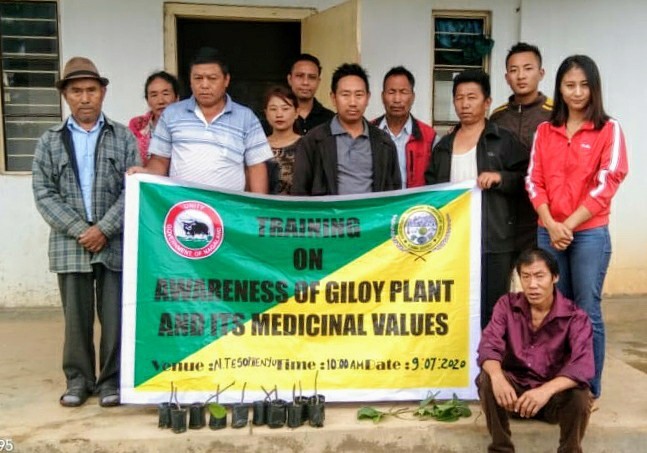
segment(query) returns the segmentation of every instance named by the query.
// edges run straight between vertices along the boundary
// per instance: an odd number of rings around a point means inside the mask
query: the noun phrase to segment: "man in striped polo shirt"
[[[190,65],[190,84],[193,95],[188,99],[169,105],[162,115],[155,129],[150,145],[151,158],[145,168],[135,167],[130,169],[129,173],[151,173],[208,185],[227,190],[268,193],[268,182],[265,161],[272,158],[273,154],[258,119],[250,109],[234,102],[226,92],[230,79],[228,66],[217,50],[210,48],[201,48]]]

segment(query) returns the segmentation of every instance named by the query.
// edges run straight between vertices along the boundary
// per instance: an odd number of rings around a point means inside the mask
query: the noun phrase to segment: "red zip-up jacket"
[[[406,158],[406,188],[419,187],[425,185],[424,173],[430,162],[432,150],[436,136],[436,131],[430,126],[418,120],[411,115],[412,123],[412,128],[411,135],[405,146]],[[382,115],[371,122],[376,126],[379,127],[385,115]]]
[[[557,222],[564,222],[581,204],[592,213],[592,218],[576,227],[576,232],[597,227],[607,225],[612,198],[628,172],[625,139],[620,126],[616,120],[611,119],[599,130],[594,129],[593,123],[587,122],[568,140],[565,125],[557,127],[546,121],[539,125],[534,140],[526,183],[526,188],[535,210],[546,202],[553,217]]]

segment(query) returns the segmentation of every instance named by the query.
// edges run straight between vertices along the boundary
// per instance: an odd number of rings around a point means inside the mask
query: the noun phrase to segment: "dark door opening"
[[[251,108],[262,118],[263,97],[267,89],[274,84],[286,84],[286,77],[291,62],[300,53],[301,41],[301,22],[279,22],[224,20],[206,20],[177,18],[178,75],[181,85],[181,99],[191,96],[189,80],[189,63],[199,48],[205,46],[211,46],[223,53],[230,67],[231,80],[228,92],[235,101]]]

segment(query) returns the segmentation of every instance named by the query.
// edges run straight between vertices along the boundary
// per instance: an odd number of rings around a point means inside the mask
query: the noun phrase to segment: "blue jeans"
[[[591,382],[591,390],[595,398],[599,398],[601,391],[601,376],[604,362],[605,350],[605,332],[601,309],[601,301],[602,289],[611,254],[611,245],[608,227],[604,226],[573,233],[575,238],[565,251],[558,251],[551,246],[549,234],[544,227],[538,227],[538,246],[548,251],[556,257],[559,265],[560,276],[557,286],[562,294],[573,301],[588,314],[592,324],[593,332],[593,343],[595,366],[595,376]]]

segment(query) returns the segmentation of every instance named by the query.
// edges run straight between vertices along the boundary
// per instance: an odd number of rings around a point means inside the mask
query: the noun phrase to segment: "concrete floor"
[[[377,425],[354,419],[358,405],[332,405],[327,408],[326,426],[321,429],[307,427],[272,430],[266,427],[216,431],[205,429],[177,435],[157,428],[157,415],[154,407],[126,406],[109,409],[99,408],[95,397],[80,408],[68,409],[59,406],[58,399],[65,386],[60,364],[63,328],[61,309],[0,310],[0,441],[11,439],[16,452],[152,452],[156,451],[231,452],[340,452],[403,452],[407,451],[462,452],[485,451],[489,439],[478,404],[472,404],[473,416],[451,424],[410,420],[389,419]],[[647,452],[647,297],[606,299],[603,304],[607,326],[607,359],[603,380],[603,394],[599,402],[600,409],[593,413],[584,444],[586,452]],[[556,451],[558,428],[539,422],[517,421],[512,424],[513,436],[519,452],[543,452]]]
[[[607,354],[618,358],[633,367],[647,374],[647,296],[640,298],[624,298],[608,299],[603,302],[603,307],[607,333]]]

